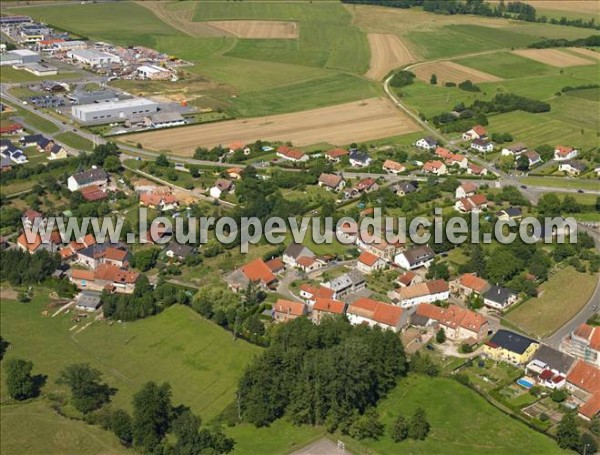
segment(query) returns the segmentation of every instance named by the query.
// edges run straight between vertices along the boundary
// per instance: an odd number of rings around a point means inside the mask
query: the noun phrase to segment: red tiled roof
[[[418,305],[416,310],[416,314],[426,317],[430,319],[438,320],[438,321],[442,319],[443,310],[439,307],[432,304],[427,303],[423,303]]]
[[[343,179],[340,175],[332,174],[322,173],[319,178],[319,182],[320,182],[324,185],[330,188],[335,188],[340,184]]]
[[[82,195],[84,199],[91,202],[107,198],[108,194],[104,191],[97,185],[90,185],[79,190]]]
[[[590,337],[594,330],[594,327],[591,326],[585,323],[582,323],[574,332],[575,335],[579,337],[584,339],[589,340]]]
[[[465,192],[466,193],[472,193],[476,191],[478,187],[477,184],[476,184],[472,182],[465,182],[460,185],[460,186]]]
[[[369,252],[365,251],[363,251],[358,258],[358,261],[370,267],[374,266],[379,259],[379,257]]]
[[[594,394],[600,393],[600,370],[582,360],[577,360],[576,364],[568,374],[567,377],[567,381],[573,385],[589,393]]]
[[[396,327],[401,319],[403,311],[400,307],[383,303],[379,303],[374,312],[372,319],[380,323],[391,326]]]
[[[392,160],[386,159],[383,165],[383,168],[389,170],[394,170],[400,172],[404,171],[405,170],[405,166],[398,162]]]
[[[297,150],[285,145],[281,145],[277,150],[277,153],[279,153],[289,158],[295,159],[298,160],[305,156],[304,152]]]
[[[600,411],[600,393],[595,393],[592,397],[588,399],[586,403],[582,405],[579,409],[579,413],[588,418],[591,419],[597,415]]]
[[[115,261],[124,261],[128,253],[127,251],[122,249],[111,247],[110,247],[105,250],[104,254],[104,258]]]
[[[485,171],[485,168],[482,166],[477,165],[470,163],[468,166],[474,174],[479,174]]]
[[[438,160],[427,161],[423,166],[423,171],[428,172],[439,169],[445,164]]]
[[[10,134],[19,131],[23,129],[23,125],[16,123],[12,123],[8,125],[0,128],[0,134]]]
[[[296,261],[297,264],[303,267],[309,267],[313,265],[316,261],[317,260],[313,257],[307,256],[303,256],[299,258]]]
[[[473,127],[472,130],[480,136],[485,136],[487,133],[486,129],[482,126],[481,125],[477,125]]]
[[[408,286],[416,276],[416,273],[415,273],[411,271],[407,271],[399,276],[397,279],[398,282],[403,284],[406,286]]]
[[[371,187],[376,184],[376,181],[372,178],[366,178],[357,183],[356,188],[360,191],[362,191]]]
[[[590,340],[590,346],[593,350],[600,351],[600,329],[597,328],[599,327],[595,327]]]
[[[555,152],[558,152],[559,155],[563,155],[565,156],[572,152],[574,148],[565,146],[557,145],[555,149]]]
[[[326,152],[326,156],[327,155],[332,158],[338,158],[349,154],[348,150],[347,150],[340,148],[335,148]]]
[[[335,292],[331,289],[323,286],[321,286],[316,289],[314,296],[316,298],[332,298]]]
[[[24,247],[30,252],[35,251],[42,243],[42,239],[40,235],[36,234],[34,239],[32,242],[28,242],[26,235],[23,233],[18,237],[17,242]]]
[[[94,281],[94,272],[89,270],[77,269],[73,269],[71,274],[72,278],[72,279],[79,280]]]
[[[320,311],[337,314],[344,314],[345,304],[342,302],[334,299],[324,298],[317,298],[313,307],[313,311]]]
[[[276,273],[284,269],[285,266],[282,259],[277,257],[278,258],[273,258],[265,262],[265,263],[270,270],[274,273]]]
[[[241,271],[246,277],[250,281],[259,281],[267,285],[277,280],[275,276],[265,262],[260,258],[258,258],[241,267]]]
[[[96,270],[94,275],[94,279],[98,280],[107,281],[111,281],[115,283],[128,284],[134,284],[139,277],[139,273],[132,271],[122,269],[117,266],[110,264],[100,264]]]
[[[460,285],[465,287],[471,289],[476,292],[481,293],[485,292],[489,287],[489,283],[485,280],[476,276],[475,274],[471,273],[467,273],[462,275],[459,279]]]
[[[282,299],[278,299],[274,306],[274,311],[278,313],[282,313],[291,315],[296,316],[300,316],[304,314],[305,306],[303,303]]]
[[[38,218],[42,219],[43,215],[39,212],[31,209],[27,209],[23,214],[22,217],[33,223],[34,222],[36,218]]]

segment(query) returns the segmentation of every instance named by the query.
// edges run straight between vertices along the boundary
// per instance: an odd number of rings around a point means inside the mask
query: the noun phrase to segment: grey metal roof
[[[484,298],[496,303],[503,304],[512,296],[517,294],[510,289],[495,285],[492,285],[489,290],[485,293]]]
[[[513,332],[501,329],[493,336],[489,343],[506,349],[512,352],[520,354],[524,353],[534,341],[526,337]]]
[[[549,368],[554,369],[564,374],[566,374],[570,369],[575,360],[575,358],[545,345],[541,345],[541,346],[534,356],[533,359],[541,362],[547,365]]]

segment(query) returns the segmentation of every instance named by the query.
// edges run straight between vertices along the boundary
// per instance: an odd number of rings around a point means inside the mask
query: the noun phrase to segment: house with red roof
[[[357,260],[356,268],[363,273],[368,274],[372,273],[372,272],[384,269],[388,263],[384,259],[367,251],[363,251],[359,256]]]
[[[477,184],[476,184],[472,182],[463,182],[455,191],[455,197],[456,199],[460,199],[474,195],[478,188]]]
[[[469,163],[467,169],[467,174],[470,175],[481,176],[485,176],[488,174],[488,170],[483,166],[478,165],[471,163]]]
[[[465,273],[456,279],[450,282],[450,287],[452,294],[460,297],[465,301],[471,296],[483,296],[490,288],[490,283],[484,279],[480,278],[474,273]]]
[[[332,289],[322,286],[314,286],[307,283],[303,283],[300,287],[299,292],[300,297],[310,306],[313,306],[317,299],[333,299],[334,295],[334,291]]]
[[[346,313],[351,324],[358,325],[365,324],[371,327],[377,326],[385,330],[391,330],[395,332],[400,331],[402,327],[406,325],[408,314],[402,308],[389,304],[368,298],[360,298],[348,306]]]
[[[273,318],[274,322],[287,322],[307,314],[307,307],[304,303],[300,302],[295,302],[290,300],[282,299],[278,299],[274,305],[272,310]]]
[[[575,148],[560,145],[556,145],[554,152],[554,160],[559,161],[569,160],[576,158],[578,154],[578,150],[574,149]]]
[[[414,320],[419,321],[419,325],[431,327],[436,331],[440,328],[444,328],[447,339],[459,342],[472,341],[473,344],[481,342],[487,335],[489,328],[489,321],[482,315],[473,311],[465,309],[453,304],[447,308],[443,308],[427,303],[423,303],[416,308]]]
[[[345,149],[339,148],[334,148],[325,152],[325,158],[329,161],[336,163],[340,162],[342,157],[349,155],[349,151]]]
[[[398,305],[405,309],[414,307],[422,303],[429,303],[446,301],[449,297],[449,285],[445,280],[439,279],[437,280],[429,281],[402,287],[390,292],[389,296],[396,301]]]
[[[343,176],[335,174],[322,173],[318,180],[318,185],[324,188],[329,191],[341,191],[345,186],[346,182]]]
[[[179,205],[177,199],[173,194],[165,193],[163,191],[151,192],[147,192],[140,195],[140,205],[148,207],[153,209],[157,209],[163,211],[167,211],[176,209]]]
[[[455,209],[462,213],[478,213],[488,208],[488,200],[484,194],[475,194],[475,195],[468,197],[463,198],[458,200],[455,204]]]
[[[338,315],[344,315],[346,310],[346,304],[343,302],[338,300],[327,298],[317,298],[312,308],[311,315],[311,320],[316,324],[320,323],[323,318]]]
[[[387,159],[383,164],[383,170],[389,173],[394,174],[398,174],[404,172],[407,168],[402,164],[398,162],[391,160]]]
[[[462,169],[466,169],[468,164],[468,160],[466,156],[454,153],[447,149],[442,147],[438,147],[435,152],[435,155],[442,159],[447,166],[456,166]]]
[[[590,364],[600,368],[600,327],[592,326],[586,323],[582,323],[561,341],[561,350],[566,353],[583,360]]]
[[[276,154],[279,158],[293,162],[305,162],[309,160],[309,156],[303,152],[286,145],[283,145],[279,147],[278,146]]]
[[[441,161],[437,160],[428,161],[423,165],[422,170],[425,173],[429,173],[435,175],[443,175],[447,174],[447,168],[445,164]]]
[[[380,188],[374,178],[366,178],[361,180],[355,185],[355,187],[358,191],[362,193],[363,192],[367,193],[372,191],[376,191]]]
[[[566,388],[572,393],[572,397],[579,405],[579,415],[586,420],[590,420],[600,412],[600,369],[579,359],[567,375],[567,379]]]
[[[1,127],[0,128],[0,134],[5,135],[20,134],[22,133],[24,129],[23,125],[22,125],[18,123],[11,123],[5,126]]]
[[[250,282],[254,283],[265,289],[274,289],[277,284],[277,278],[269,266],[260,257],[250,262],[235,270],[226,277],[226,280],[230,288],[236,292],[246,289],[246,288]]]
[[[408,271],[401,274],[396,278],[395,283],[400,287],[405,287],[420,283],[423,281],[422,276],[412,271]]]
[[[462,134],[462,139],[466,141],[469,140],[479,139],[483,139],[487,137],[487,133],[486,129],[482,126],[480,125],[476,125],[471,129]]]
[[[140,273],[126,269],[110,263],[103,263],[95,270],[89,270],[73,269],[71,272],[70,281],[76,285],[80,290],[89,290],[100,291],[105,290],[109,292],[130,293],[134,291],[136,282],[139,279]]]

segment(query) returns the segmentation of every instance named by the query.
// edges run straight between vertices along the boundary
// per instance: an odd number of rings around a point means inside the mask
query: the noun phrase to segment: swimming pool
[[[521,378],[516,381],[520,386],[521,386],[527,389],[530,389],[534,384],[528,380],[524,378]]]

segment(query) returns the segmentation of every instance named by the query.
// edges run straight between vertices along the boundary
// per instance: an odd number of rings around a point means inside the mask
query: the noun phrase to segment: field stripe
[[[525,49],[512,51],[515,54],[555,67],[564,67],[588,65],[594,64],[594,62],[588,59],[585,59],[575,55],[555,49]]]
[[[380,80],[392,70],[417,60],[414,54],[406,44],[396,35],[388,33],[383,34],[379,33],[369,33],[367,36],[371,52],[370,67],[365,76],[370,79],[375,80]]]

